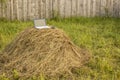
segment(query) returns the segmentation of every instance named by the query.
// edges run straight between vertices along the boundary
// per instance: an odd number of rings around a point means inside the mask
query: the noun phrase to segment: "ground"
[[[51,20],[47,20],[47,23],[54,26],[64,30],[70,37],[73,42],[80,47],[82,47],[86,48],[91,52],[92,56],[92,57],[88,64],[87,64],[79,69],[74,70],[74,71],[72,72],[76,74],[72,75],[76,77],[76,80],[120,80],[120,19],[118,18],[98,18],[100,17],[92,18],[86,18],[81,17],[77,18],[72,18],[62,19],[56,18]],[[33,22],[29,21],[25,22],[15,21],[8,21],[4,19],[1,19],[0,22],[0,51],[2,51],[5,47],[8,44],[14,39],[17,34],[21,31],[28,27],[33,27]],[[1,77],[0,79],[2,79]]]

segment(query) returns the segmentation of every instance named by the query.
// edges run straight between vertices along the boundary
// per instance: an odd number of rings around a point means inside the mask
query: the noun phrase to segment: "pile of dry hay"
[[[85,50],[80,48],[73,44],[69,38],[62,30],[58,29],[44,29],[38,30],[40,29],[29,28],[24,31],[19,35],[17,37],[11,44],[6,47],[2,54],[0,54],[0,73],[6,73],[10,76],[11,76],[11,72],[15,69],[18,71],[20,76],[24,76],[29,77],[33,75],[40,75],[40,73],[41,73],[47,76],[58,76],[65,73],[68,74],[72,74],[71,69],[80,67],[88,61],[90,57],[88,52]]]

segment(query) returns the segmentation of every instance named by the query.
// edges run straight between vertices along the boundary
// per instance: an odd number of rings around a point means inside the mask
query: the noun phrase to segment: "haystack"
[[[20,76],[30,77],[34,75],[40,75],[41,73],[47,76],[51,77],[58,76],[65,73],[66,74],[72,74],[71,69],[78,68],[80,67],[88,61],[90,57],[88,52],[85,50],[76,46],[62,30],[58,29],[41,29],[29,28],[20,33],[17,37],[12,43],[8,45],[2,53],[0,59],[0,64],[2,64],[0,67],[0,73],[7,73],[10,77],[11,75],[11,73],[14,69],[18,71]]]

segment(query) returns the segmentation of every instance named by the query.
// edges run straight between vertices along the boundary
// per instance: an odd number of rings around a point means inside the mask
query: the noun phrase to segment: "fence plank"
[[[65,0],[60,0],[60,8],[59,6],[60,10],[60,15],[61,17],[65,17],[65,4],[64,6]]]
[[[53,0],[53,4],[52,2],[53,6],[53,17],[57,17],[58,15],[58,9],[59,11],[58,6],[58,0]]]
[[[0,5],[0,18],[2,13],[1,12],[1,2]]]
[[[45,16],[45,0],[41,0],[41,18],[44,18]]]
[[[10,5],[11,10],[10,8],[11,14],[11,20],[15,19],[14,18],[13,9],[13,0],[11,0],[10,4],[11,6]]]
[[[16,0],[13,0],[13,18],[14,20],[17,19],[16,16],[16,10],[17,10],[16,6],[15,2],[16,4]]]
[[[16,3],[15,5],[16,1],[17,0],[13,0],[12,5],[13,3],[13,19],[11,20],[15,20],[16,18]]]
[[[79,0],[79,15],[83,16],[83,0]]]
[[[3,5],[3,18],[5,18],[6,17],[5,12],[6,12],[5,9],[6,8],[4,2]]]
[[[46,7],[45,11],[46,9],[46,14],[45,14],[47,19],[48,17],[49,19],[49,1],[46,0]]]
[[[27,19],[27,0],[23,0],[22,3],[23,1],[22,5],[23,4],[22,10],[23,14],[23,20],[26,21]]]
[[[93,0],[93,18],[96,14],[96,1],[98,0]]]
[[[110,15],[112,18],[113,14],[113,0],[110,0]]]
[[[91,4],[91,0],[88,0],[88,4],[87,9],[88,7],[87,14],[88,12],[88,17],[90,17],[90,12],[91,6],[90,2]]]
[[[18,0],[16,0],[16,14],[17,20],[20,20],[19,15],[19,11]]]
[[[120,7],[119,3],[120,5],[120,0],[119,0],[118,4],[119,10],[118,8],[119,15],[116,17],[119,17],[120,19]]]
[[[67,0],[66,2],[65,0],[65,15],[64,13],[65,17],[70,17],[71,15],[71,7],[70,3],[71,5],[71,0]]]
[[[52,0],[48,0],[48,17],[51,18],[52,16]]]
[[[77,10],[76,8],[77,11],[76,14],[77,12],[76,16],[80,16],[80,10],[79,12],[80,8],[79,6],[80,4],[79,0],[77,0],[76,3]]]
[[[116,13],[115,17],[119,16],[119,0],[116,0],[116,5],[115,10],[116,8]]]
[[[86,16],[86,0],[84,0],[83,5],[83,13],[84,11],[83,15]]]
[[[72,5],[71,3],[72,7],[72,16],[75,16],[76,14],[76,0],[72,0]]]

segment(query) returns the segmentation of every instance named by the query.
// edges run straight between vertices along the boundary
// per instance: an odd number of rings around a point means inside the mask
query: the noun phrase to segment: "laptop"
[[[35,19],[34,22],[34,27],[38,29],[50,28],[50,27],[46,25],[46,20],[44,19]]]

